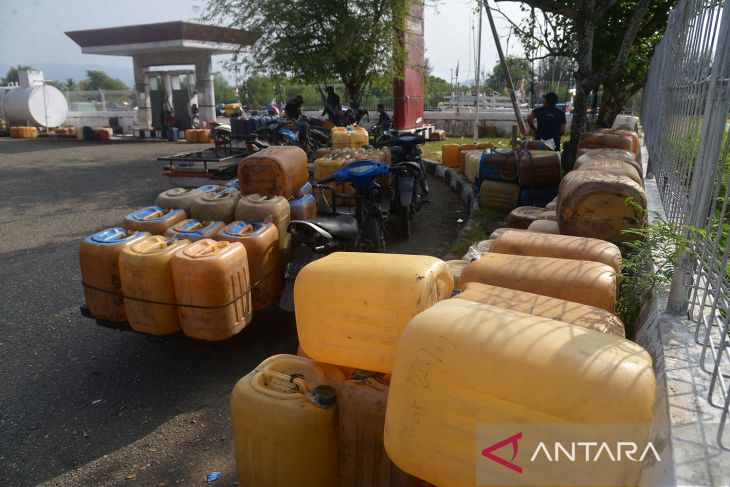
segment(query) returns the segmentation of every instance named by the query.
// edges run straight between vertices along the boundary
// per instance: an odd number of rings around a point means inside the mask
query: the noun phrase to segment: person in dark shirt
[[[555,150],[560,150],[560,138],[565,131],[566,123],[565,113],[556,107],[558,99],[557,94],[550,92],[543,96],[543,106],[534,109],[527,119],[531,132],[535,134],[535,140],[547,140],[552,139],[555,144]],[[537,120],[537,129],[535,126],[534,121]]]
[[[297,95],[297,96],[287,102],[284,109],[286,116],[290,119],[295,121],[299,119],[302,115],[301,108],[303,104],[303,98],[301,95]]]
[[[328,115],[329,119],[335,121],[338,117],[338,110],[337,108],[340,104],[340,97],[336,94],[334,88],[331,86],[326,87],[327,96],[325,106],[323,111],[321,115],[323,116],[326,114]]]
[[[382,104],[378,104],[377,106],[377,110],[379,114],[379,118],[377,124],[376,122],[376,126],[382,127],[386,124],[392,120],[385,110],[384,105]]]

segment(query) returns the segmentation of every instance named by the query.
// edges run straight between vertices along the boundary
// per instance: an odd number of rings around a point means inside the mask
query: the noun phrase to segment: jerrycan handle
[[[135,231],[127,233],[121,229],[114,229],[117,230],[113,233],[110,232],[109,234],[104,236],[101,240],[104,241],[108,241],[117,240],[122,238],[126,235],[125,234],[130,236],[135,234],[139,232]]]
[[[153,212],[146,216],[141,219],[142,221],[146,221],[155,218],[159,217],[164,215],[164,211],[160,210],[157,210]]]
[[[223,241],[221,242],[215,242],[214,244],[210,245],[205,248],[198,251],[195,255],[197,256],[201,256],[212,252],[216,250],[227,246],[228,242]]]
[[[265,376],[268,380],[275,380],[279,385],[292,384],[292,388],[289,389],[289,392],[302,394],[314,404],[319,407],[326,408],[335,404],[336,400],[336,390],[332,387],[328,385],[320,385],[316,386],[312,389],[302,377],[299,373],[291,375],[265,369],[256,371]]]
[[[240,237],[243,234],[247,233],[251,233],[253,231],[253,227],[251,224],[247,224],[241,228],[241,229],[232,234]]]

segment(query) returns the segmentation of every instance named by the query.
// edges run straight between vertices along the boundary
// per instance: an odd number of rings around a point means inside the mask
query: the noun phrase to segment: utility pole
[[[505,77],[510,95],[518,126],[520,133],[524,138],[527,134],[527,129],[521,113],[519,105],[517,101],[514,88],[504,54],[502,50],[495,23],[487,0],[484,0],[485,6],[498,53]]]
[[[476,101],[476,110],[474,123],[473,142],[475,144],[477,143],[479,136],[478,130],[479,128],[479,110],[480,106],[479,99],[480,75],[481,46],[482,30],[482,0],[478,0],[479,12],[478,35],[476,69],[475,89]]]

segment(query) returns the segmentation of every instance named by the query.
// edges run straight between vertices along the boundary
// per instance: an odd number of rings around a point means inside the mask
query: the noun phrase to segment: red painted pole
[[[402,36],[403,44],[407,54],[402,79],[396,79],[393,83],[393,116],[394,130],[406,130],[415,128],[423,125],[424,105],[424,81],[423,77],[424,59],[424,8],[421,1],[413,0],[410,4],[410,11],[405,20],[404,32]]]

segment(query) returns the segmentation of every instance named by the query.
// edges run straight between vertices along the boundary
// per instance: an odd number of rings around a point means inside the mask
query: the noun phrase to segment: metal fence
[[[91,90],[93,91],[65,91],[64,93],[67,99],[70,111],[90,112],[101,111],[132,110],[137,104],[137,96],[135,91]]]
[[[730,211],[730,176],[728,124],[730,101],[728,96],[730,67],[730,0],[680,0],[671,14],[665,36],[657,48],[643,95],[642,122],[650,158],[649,167],[654,173],[667,217],[675,224],[698,228],[702,233],[691,234],[693,252],[684,255],[674,276],[669,298],[670,311],[686,312],[695,324],[695,341],[702,347],[701,368],[711,376],[707,400],[711,405],[720,409],[720,426],[717,439],[720,446],[728,448],[730,437],[727,424],[730,401],[730,345],[728,335],[730,312],[728,257],[730,253]]]

